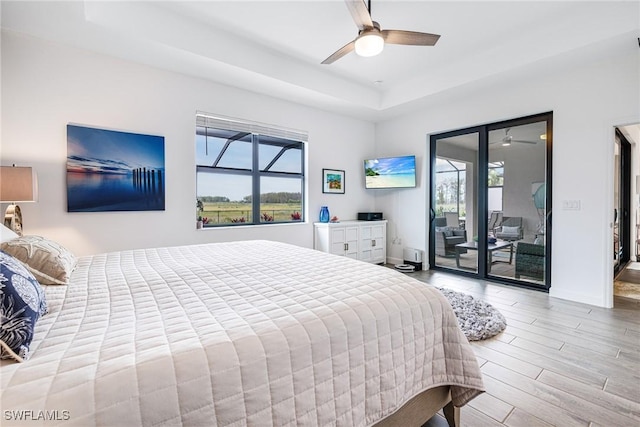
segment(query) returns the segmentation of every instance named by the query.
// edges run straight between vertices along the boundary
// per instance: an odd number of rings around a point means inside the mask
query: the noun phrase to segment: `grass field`
[[[204,210],[196,213],[209,221],[205,223],[205,227],[215,225],[248,222],[253,222],[251,208],[251,204],[247,203],[227,202],[221,202],[217,203],[204,203]],[[302,206],[301,203],[266,203],[261,205],[261,214],[264,216],[260,222],[288,222],[293,220],[291,215],[295,213],[301,213]]]

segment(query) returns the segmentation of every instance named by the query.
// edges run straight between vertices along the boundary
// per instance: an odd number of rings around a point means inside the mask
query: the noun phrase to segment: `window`
[[[443,216],[445,212],[458,212],[463,218],[466,214],[465,192],[466,182],[466,167],[465,163],[440,157],[436,158],[436,216]]]
[[[306,133],[269,127],[264,125],[214,117],[198,113],[196,120],[196,150],[197,216],[202,218],[204,227],[254,224],[266,224],[304,221],[304,142],[307,138]]]

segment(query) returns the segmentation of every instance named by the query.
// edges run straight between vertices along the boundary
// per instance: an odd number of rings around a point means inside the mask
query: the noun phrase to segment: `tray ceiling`
[[[350,54],[331,65],[320,65],[323,59],[357,35],[357,30],[343,0],[251,1],[107,2],[92,1],[58,2],[2,2],[2,26],[4,30],[24,33],[286,99],[375,121],[398,113],[437,94],[457,88],[484,84],[497,76],[531,73],[551,60],[558,64],[629,45],[640,35],[640,3],[632,1],[546,1],[542,2],[522,1],[406,1],[372,0],[372,18],[388,29],[401,29],[441,34],[435,47],[387,45],[381,55],[369,59]]]

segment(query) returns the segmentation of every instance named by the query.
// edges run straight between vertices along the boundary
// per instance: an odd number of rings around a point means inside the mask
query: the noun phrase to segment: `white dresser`
[[[343,221],[336,223],[314,223],[314,249],[338,255],[345,256],[364,261],[378,264],[386,262],[386,232],[387,220],[369,221]]]

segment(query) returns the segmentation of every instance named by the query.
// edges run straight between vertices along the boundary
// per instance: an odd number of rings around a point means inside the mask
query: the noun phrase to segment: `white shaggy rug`
[[[456,315],[460,327],[469,341],[474,341],[486,339],[494,336],[503,331],[506,327],[506,320],[502,314],[490,304],[476,299],[470,295],[448,289],[437,287],[449,301]]]

